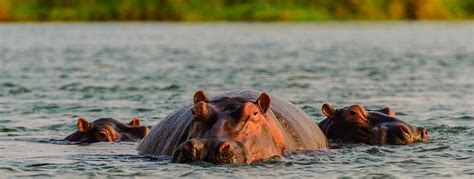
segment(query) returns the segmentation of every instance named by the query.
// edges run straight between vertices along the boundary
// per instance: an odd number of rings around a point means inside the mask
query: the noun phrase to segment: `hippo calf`
[[[333,139],[340,140],[344,142],[358,142],[375,145],[388,144],[402,145],[420,141],[427,141],[429,138],[427,130],[422,127],[416,127],[396,118],[395,113],[393,110],[387,107],[379,110],[369,110],[358,104],[338,109],[334,109],[326,102],[322,107],[322,112],[327,118],[320,122],[319,126],[326,135],[327,139]]]
[[[79,118],[77,122],[77,128],[78,130],[66,137],[64,140],[72,142],[83,142],[87,143],[102,142],[108,142],[129,141],[133,140],[142,139],[149,131],[148,127],[144,126],[140,126],[140,118],[133,118],[131,122],[127,124],[125,124],[117,120],[110,118],[100,118],[93,122],[89,122],[84,118]]]
[[[259,93],[252,91],[237,91],[210,98],[202,91],[197,91],[194,96],[193,103],[183,106],[160,121],[141,142],[137,148],[140,154],[157,155],[172,155],[172,162],[186,163],[190,162],[203,161],[218,164],[227,164],[250,163],[275,157],[280,157],[285,154],[297,151],[323,149],[329,146],[327,139],[317,125],[312,121],[308,115],[295,105],[288,101],[265,93]]]

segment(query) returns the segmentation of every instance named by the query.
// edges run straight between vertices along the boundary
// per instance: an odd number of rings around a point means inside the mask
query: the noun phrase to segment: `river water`
[[[306,176],[333,177],[414,177],[425,176],[450,177],[457,176],[474,177],[474,22],[368,23],[356,23],[278,23],[274,24],[242,23],[176,24],[172,23],[8,24],[0,24],[0,173],[4,176],[141,176],[246,177],[250,176],[273,177],[302,177]],[[154,125],[179,106],[192,101],[192,96],[198,88],[213,94],[240,89],[262,90],[293,101],[318,122],[323,119],[320,108],[324,102],[329,102],[334,106],[341,107],[360,102],[370,108],[390,106],[401,119],[429,130],[431,141],[401,146],[372,146],[361,144],[341,144],[340,148],[288,156],[281,160],[273,160],[250,165],[175,164],[169,162],[169,156],[154,157],[138,155],[135,142],[99,143],[88,145],[65,145],[58,141],[74,131],[77,118],[85,115],[90,121],[102,117],[111,117],[127,122],[134,116],[140,116],[143,124]]]

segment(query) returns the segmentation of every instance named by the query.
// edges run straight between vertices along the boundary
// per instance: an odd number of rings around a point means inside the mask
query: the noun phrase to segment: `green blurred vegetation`
[[[110,21],[114,20],[123,21],[149,20],[184,21],[301,21],[326,20],[375,20],[408,19],[465,19],[474,17],[474,0],[0,0],[0,21]]]

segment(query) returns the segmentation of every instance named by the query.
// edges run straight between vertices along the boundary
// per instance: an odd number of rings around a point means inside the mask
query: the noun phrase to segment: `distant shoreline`
[[[142,21],[138,20],[134,21],[113,21],[115,20],[107,21],[0,21],[0,25],[31,24],[136,24],[187,24],[191,25],[194,24],[198,25],[215,24],[215,25],[222,24],[253,24],[257,25],[288,24],[312,24],[316,25],[321,24],[379,24],[387,24],[420,23],[435,24],[454,23],[474,23],[474,19],[443,19],[441,20],[342,20],[344,21],[338,20],[312,21]]]
[[[338,1],[324,0],[315,1],[309,0],[294,1],[288,0],[195,0],[191,1],[123,0],[58,0],[52,1],[30,0],[0,0],[0,22],[94,22],[127,22],[131,21],[188,22],[276,22],[280,21],[289,22],[351,21],[423,20],[461,20],[474,18],[474,0],[388,0],[366,1],[342,0]]]

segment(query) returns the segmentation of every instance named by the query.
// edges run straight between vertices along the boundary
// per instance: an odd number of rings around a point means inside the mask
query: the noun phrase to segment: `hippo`
[[[206,162],[216,164],[248,164],[268,159],[279,158],[286,154],[301,151],[324,149],[329,148],[329,142],[315,122],[300,108],[288,101],[264,92],[246,91],[235,91],[210,98],[202,91],[198,91],[194,94],[193,102],[183,106],[170,114],[153,127],[149,134],[141,142],[137,148],[140,154],[151,155],[172,155],[172,162],[184,163],[199,162]]]
[[[364,143],[372,145],[381,145],[385,144],[398,145],[409,144],[415,142],[427,141],[429,138],[427,130],[422,127],[417,127],[407,123],[397,118],[394,111],[390,108],[387,107],[379,110],[369,110],[358,104],[338,109],[333,108],[326,102],[322,107],[322,112],[327,118],[320,122],[319,126],[322,130],[328,139],[338,140],[343,142],[358,143]]]
[[[140,118],[133,118],[130,123],[126,124],[114,119],[110,118],[102,118],[98,119],[93,122],[89,122],[84,118],[82,117],[77,120],[77,131],[71,134],[64,139],[65,141],[76,142],[92,143],[97,142],[108,142],[129,141],[138,140],[143,138],[148,132],[149,128],[145,126],[140,126]]]

